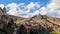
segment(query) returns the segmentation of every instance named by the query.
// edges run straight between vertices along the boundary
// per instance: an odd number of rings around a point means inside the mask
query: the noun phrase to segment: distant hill
[[[14,20],[20,19],[18,20],[22,19],[26,19],[21,17],[10,15],[7,14],[7,16],[13,19]]]
[[[49,24],[47,23],[55,24],[59,26],[60,26],[60,18],[51,17],[51,16],[42,15],[38,14],[40,15],[36,15],[30,18],[31,17],[27,18],[24,18],[15,16],[9,15],[11,17],[15,19],[15,17],[18,21],[18,19],[21,20],[30,21],[34,21],[38,23],[44,23]]]
[[[36,15],[29,19],[31,20],[28,21],[34,21],[38,23],[48,23],[55,24],[60,26],[60,18],[53,17],[51,16],[42,15],[38,14],[40,15]]]
[[[26,21],[34,21],[38,23],[42,23],[47,24],[49,23],[58,25],[59,27],[60,25],[60,18],[56,18],[51,16],[42,15],[38,14],[40,15],[36,15],[30,18],[31,17],[27,18],[19,17],[11,15],[8,15],[9,17],[15,20],[17,20],[15,19],[23,21],[24,19],[24,23]]]

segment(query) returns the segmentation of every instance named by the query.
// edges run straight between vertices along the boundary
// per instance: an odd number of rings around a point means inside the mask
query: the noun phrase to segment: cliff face
[[[6,9],[5,6],[2,10],[0,7],[0,34],[13,34],[15,27],[15,22],[14,22],[16,19],[16,17],[9,15],[6,14]],[[11,16],[11,17],[10,18],[10,16]],[[13,19],[13,17],[14,17],[14,18]]]
[[[4,23],[6,20],[6,15],[5,17],[6,13],[5,8],[1,9],[0,7],[0,28],[3,28],[3,24],[6,24]]]

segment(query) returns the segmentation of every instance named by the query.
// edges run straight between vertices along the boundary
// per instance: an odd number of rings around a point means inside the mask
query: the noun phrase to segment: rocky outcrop
[[[28,18],[28,20],[26,20],[24,22],[21,22],[22,20],[21,21],[20,20],[18,22],[15,23],[18,23],[18,25],[20,24],[20,25],[23,24],[25,27],[26,28],[27,32],[31,33],[32,34],[35,32],[36,33],[38,31],[40,34],[50,34],[50,32],[54,31],[54,30],[60,30],[60,21],[59,21],[60,19],[59,18],[51,17],[51,16],[41,15],[39,14],[39,15],[36,15],[31,18]],[[33,32],[31,33],[31,31]],[[19,23],[18,23],[19,22]],[[36,32],[35,31],[36,31]]]
[[[0,7],[0,34],[2,34],[4,32],[6,34],[13,34],[14,31],[14,34],[22,34],[26,33],[24,34],[50,34],[50,32],[52,32],[54,30],[59,30],[60,28],[60,19],[58,18],[53,17],[44,15],[39,15],[41,14],[37,15],[36,15],[30,18],[31,17],[27,18],[18,17],[6,14],[6,9],[5,6],[2,10]],[[23,33],[23,32],[24,32],[24,33]]]
[[[4,7],[2,10],[0,7],[0,34],[2,34],[1,31],[7,34],[10,33],[10,34],[14,32],[10,32],[13,31],[13,29],[15,25],[14,24],[14,20],[11,18],[7,16],[6,12],[6,8]]]

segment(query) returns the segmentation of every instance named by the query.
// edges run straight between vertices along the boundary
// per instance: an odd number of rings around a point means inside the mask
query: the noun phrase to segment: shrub
[[[60,34],[60,30],[55,30],[50,33],[52,34]]]

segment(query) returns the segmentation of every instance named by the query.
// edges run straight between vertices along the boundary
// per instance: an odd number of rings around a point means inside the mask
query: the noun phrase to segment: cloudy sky
[[[25,17],[26,18],[31,17],[35,15],[41,14],[42,15],[46,15],[55,16],[60,18],[60,0],[0,0],[0,6],[1,8],[6,7],[7,13],[7,14],[16,16]]]

